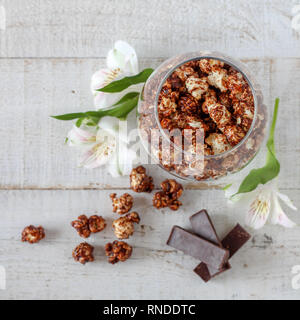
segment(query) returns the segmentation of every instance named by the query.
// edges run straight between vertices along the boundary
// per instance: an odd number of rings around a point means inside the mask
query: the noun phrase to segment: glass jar
[[[267,120],[267,109],[263,102],[263,96],[260,88],[248,70],[242,63],[220,53],[216,52],[201,51],[199,52],[187,53],[170,58],[161,64],[148,79],[145,85],[139,102],[138,111],[139,112],[138,123],[139,132],[141,140],[146,150],[150,155],[153,162],[177,177],[188,180],[201,181],[209,181],[217,179],[236,172],[247,166],[255,156],[259,150],[265,137]],[[159,95],[163,85],[175,69],[188,62],[201,59],[214,59],[219,60],[232,67],[237,71],[241,73],[248,84],[252,92],[254,100],[254,115],[251,126],[243,139],[236,145],[229,150],[219,154],[211,155],[206,155],[191,157],[189,151],[184,150],[174,143],[162,128],[158,115],[158,105]],[[155,132],[154,136],[159,136],[159,142],[153,143],[153,132]],[[176,160],[180,158],[180,162]]]

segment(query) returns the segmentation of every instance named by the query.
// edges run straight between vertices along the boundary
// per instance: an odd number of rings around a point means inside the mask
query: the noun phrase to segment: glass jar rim
[[[254,102],[254,114],[252,122],[250,127],[243,139],[236,145],[230,149],[222,153],[214,155],[204,155],[204,159],[216,159],[220,157],[227,156],[235,151],[246,142],[248,138],[251,134],[255,126],[256,121],[257,117],[257,104],[258,102],[257,95],[255,92],[254,86],[247,75],[245,71],[241,70],[241,67],[237,66],[240,62],[231,61],[234,59],[228,57],[229,61],[225,58],[219,57],[213,54],[207,54],[203,55],[199,55],[185,60],[179,63],[170,69],[165,75],[159,84],[155,99],[155,119],[157,123],[159,129],[162,135],[179,151],[181,151],[185,154],[192,154],[185,150],[179,150],[179,146],[172,142],[168,136],[164,131],[159,120],[158,111],[158,103],[159,97],[162,87],[166,81],[172,74],[176,69],[184,64],[194,60],[211,59],[222,61],[232,67],[236,70],[243,75],[244,78],[247,82],[251,90],[253,96]],[[187,55],[192,55],[195,53],[187,53]],[[170,58],[172,59],[176,57]]]

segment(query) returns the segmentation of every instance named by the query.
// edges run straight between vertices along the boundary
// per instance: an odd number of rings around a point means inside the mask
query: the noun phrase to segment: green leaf
[[[225,191],[232,186],[232,182],[231,184],[227,184],[226,186],[221,189],[224,191]]]
[[[122,91],[129,87],[129,86],[145,82],[152,73],[154,70],[151,68],[147,68],[140,72],[139,74],[132,76],[125,77],[119,80],[114,81],[102,88],[97,90],[98,91],[109,93],[121,92]]]
[[[76,121],[75,125],[76,125],[79,129],[82,123],[85,118],[80,118]]]
[[[271,126],[269,136],[267,143],[267,152],[266,163],[264,167],[258,169],[254,169],[250,171],[250,172],[245,178],[242,182],[237,193],[232,196],[233,197],[237,195],[237,194],[246,193],[250,192],[256,189],[259,184],[264,184],[278,176],[280,169],[280,164],[275,155],[275,151],[274,136],[278,112],[279,102],[279,97],[275,101],[273,117]]]
[[[77,119],[83,117],[84,117],[84,113],[71,113],[62,115],[54,116],[50,116],[53,118],[59,120],[63,120],[67,121]]]
[[[79,128],[82,123],[84,119],[87,126],[88,125],[93,126],[97,125],[100,119],[105,116],[110,116],[115,117],[121,120],[126,120],[127,116],[138,104],[139,92],[130,92],[125,95],[116,103],[110,109],[94,111],[88,111],[84,113],[73,113],[56,116],[52,116],[53,118],[66,121],[71,120],[78,119],[75,125]]]
[[[120,100],[120,101],[115,104],[115,108],[114,108],[104,111],[105,112],[104,116],[110,116],[115,117],[121,120],[126,120],[128,114],[136,107],[138,103],[139,93],[137,92],[131,92],[127,94]]]

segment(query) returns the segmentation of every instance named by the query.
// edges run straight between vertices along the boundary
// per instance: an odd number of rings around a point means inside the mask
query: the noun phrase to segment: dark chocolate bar
[[[189,232],[184,229],[177,226],[174,226],[167,242],[168,245],[174,247],[174,248],[184,252],[184,253],[204,262],[209,265],[213,266],[215,269],[220,270],[227,261],[229,257],[229,253],[228,250],[219,247],[219,246],[212,243],[207,240],[200,237],[193,233]]]
[[[221,243],[223,247],[229,250],[229,258],[231,258],[251,237],[251,235],[244,229],[238,224],[224,237],[224,238]],[[219,271],[216,273],[209,273],[209,271],[204,262],[201,262],[194,270],[194,272],[198,275],[206,282],[210,280],[210,279],[218,274],[227,270]]]
[[[190,219],[191,225],[194,232],[201,237],[206,239],[222,248],[223,248],[222,244],[218,236],[210,218],[206,210],[201,210],[201,211],[191,216]],[[221,269],[217,269],[213,266],[204,264],[206,263],[201,263],[196,267],[195,272],[206,282],[210,280],[214,276],[231,268],[230,263],[226,262]]]
[[[190,217],[190,221],[192,228],[195,233],[201,237],[206,239],[220,246],[221,246],[221,242],[219,238],[208,214],[206,210],[204,209],[203,209]]]
[[[229,259],[251,238],[251,235],[243,228],[238,224],[224,237],[223,241],[222,239],[222,244],[224,248],[228,249],[230,254]]]

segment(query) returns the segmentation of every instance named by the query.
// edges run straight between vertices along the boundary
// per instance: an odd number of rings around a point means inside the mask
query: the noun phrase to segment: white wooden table
[[[188,228],[188,216],[202,208],[207,208],[221,237],[237,222],[243,223],[245,213],[228,206],[221,190],[203,190],[202,185],[187,185],[183,198],[184,205],[178,212],[153,210],[150,194],[136,194],[136,208],[142,219],[135,234],[127,241],[134,246],[133,257],[125,263],[111,265],[106,262],[103,247],[106,242],[114,240],[113,233],[109,228],[87,240],[95,246],[96,261],[85,266],[75,263],[71,255],[72,250],[81,240],[70,226],[70,221],[82,213],[91,214],[96,212],[111,221],[113,217],[109,195],[111,191],[119,193],[129,190],[129,178],[112,179],[102,168],[91,171],[76,167],[77,154],[62,143],[71,124],[50,119],[48,115],[85,110],[93,107],[89,86],[92,73],[104,66],[106,53],[116,39],[126,40],[136,48],[140,61],[140,67],[155,67],[166,58],[179,53],[201,49],[219,50],[242,60],[253,70],[262,86],[267,104],[272,107],[276,96],[281,98],[280,114],[276,136],[276,144],[282,167],[280,183],[283,192],[287,193],[299,208],[300,166],[300,35],[291,29],[292,7],[300,1],[260,0],[247,1],[233,0],[188,1],[84,0],[0,0],[0,5],[6,10],[6,30],[0,30],[0,133],[1,141],[0,166],[0,265],[6,269],[6,290],[0,290],[0,299],[177,299],[294,299],[300,297],[300,291],[292,288],[292,267],[300,264],[300,226],[290,230],[275,226],[267,226],[260,231],[252,232],[253,238],[232,260],[232,269],[205,285],[192,271],[198,262],[165,245],[171,226],[175,224]],[[35,246],[20,242],[20,232],[27,224],[42,224],[46,230],[46,239]],[[159,168],[149,167],[157,187],[165,175]],[[286,210],[292,219],[300,223],[299,213]]]

